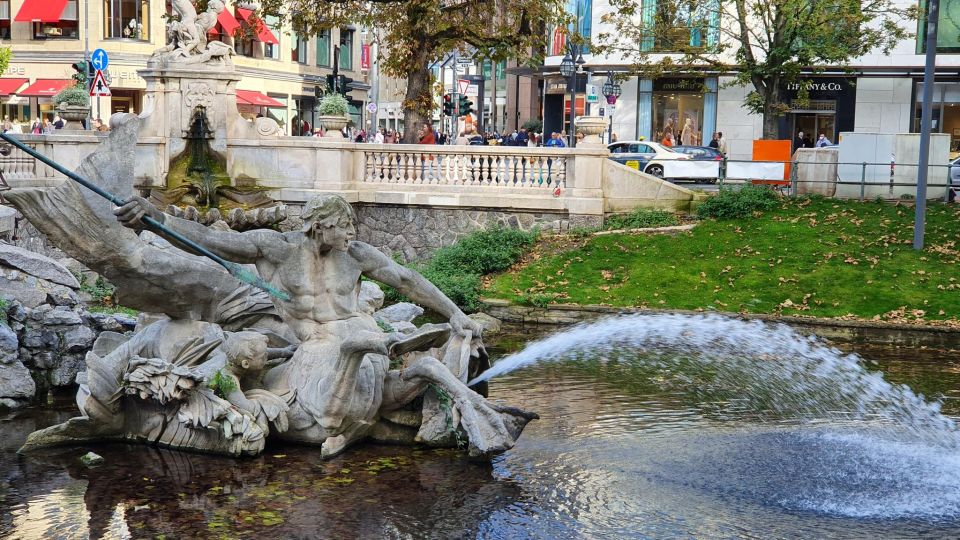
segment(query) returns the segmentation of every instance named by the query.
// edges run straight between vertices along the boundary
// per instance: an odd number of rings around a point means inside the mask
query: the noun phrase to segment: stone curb
[[[696,224],[689,224],[685,225],[645,228],[627,229],[621,229],[605,231],[599,231],[592,234],[594,236],[600,236],[614,234],[621,234],[666,233],[689,231],[696,227]]]
[[[515,305],[506,300],[482,298],[481,302],[485,305],[484,312],[505,322],[527,324],[568,325],[608,316],[639,313],[650,314],[685,314],[694,315],[715,314],[745,320],[755,320],[786,324],[804,333],[842,342],[854,342],[885,346],[918,348],[923,347],[960,350],[960,328],[861,320],[844,320],[727,312],[678,310],[663,310],[593,305],[561,304],[550,304],[546,308]]]

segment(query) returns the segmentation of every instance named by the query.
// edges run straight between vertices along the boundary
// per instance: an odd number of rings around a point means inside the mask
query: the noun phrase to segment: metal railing
[[[896,198],[911,194],[906,190],[897,188],[915,188],[918,164],[893,162],[825,162],[792,160],[786,161],[762,161],[726,159],[715,162],[700,162],[701,164],[714,163],[717,168],[716,176],[672,176],[670,162],[662,162],[665,166],[665,178],[673,180],[702,178],[715,179],[719,186],[744,184],[748,183],[778,186],[789,191],[790,195],[795,196],[804,192],[825,194],[847,198],[859,198],[862,202],[869,195]],[[960,177],[955,184],[951,178],[951,171],[955,166],[948,164],[929,164],[928,169],[928,192],[933,193],[942,190],[944,200],[951,200],[951,194],[960,193]],[[826,173],[835,169],[833,177],[822,178],[810,177],[800,178],[800,167],[812,167]],[[810,186],[823,186],[821,190],[802,189]],[[757,174],[744,174],[752,168]],[[707,170],[702,164],[700,171]]]

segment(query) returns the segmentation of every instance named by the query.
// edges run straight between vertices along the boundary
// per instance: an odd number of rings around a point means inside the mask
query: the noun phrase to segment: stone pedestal
[[[584,139],[577,144],[578,147],[591,146],[596,147],[604,145],[599,135],[607,128],[607,118],[599,116],[581,116],[576,118],[575,122],[577,133],[584,133]]]

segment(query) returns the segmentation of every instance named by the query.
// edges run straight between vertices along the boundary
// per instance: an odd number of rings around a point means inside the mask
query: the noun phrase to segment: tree
[[[751,113],[763,115],[763,138],[778,138],[778,120],[790,107],[781,100],[781,89],[825,68],[846,69],[851,60],[874,51],[889,53],[897,43],[912,36],[905,23],[917,19],[917,6],[906,8],[894,0],[610,0],[611,11],[601,19],[610,28],[598,36],[598,53],[624,55],[639,75],[649,77],[672,73],[688,73],[705,69],[732,73],[732,84],[753,86],[743,104]],[[798,97],[801,101],[807,98],[801,83]]]
[[[546,45],[546,25],[566,21],[563,0],[415,0],[389,1],[342,0],[265,0],[262,9],[264,13],[287,14],[295,30],[306,35],[314,35],[324,30],[354,24],[375,29],[381,57],[380,69],[385,75],[405,79],[407,86],[403,105],[405,124],[404,142],[417,142],[416,127],[430,120],[434,106],[433,81],[430,66],[451,52],[468,46],[476,50],[475,58],[499,61],[509,58],[533,61],[539,60]]]

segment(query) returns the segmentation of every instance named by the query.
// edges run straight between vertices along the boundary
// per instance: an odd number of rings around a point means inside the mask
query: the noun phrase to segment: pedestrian
[[[672,131],[666,131],[662,140],[661,141],[662,145],[669,148],[674,146],[674,140]]]
[[[12,122],[10,132],[16,134],[23,134],[22,126],[18,118],[14,118]]]
[[[10,120],[9,116],[5,116],[3,120],[2,129],[3,133],[7,133],[11,131],[12,127],[12,123]]]
[[[709,147],[714,149],[719,150],[719,142],[720,136],[719,132],[715,132],[713,135],[712,139],[708,144]]]
[[[832,142],[826,138],[824,133],[820,133],[817,141],[815,145],[816,148],[821,148],[831,146]]]
[[[373,143],[378,144],[385,144],[385,132],[384,128],[379,128],[373,138]]]
[[[322,132],[321,128],[317,127],[315,128],[314,128],[312,136],[314,137],[318,137],[318,138],[322,137]]]
[[[722,132],[718,132],[718,149],[720,153],[726,156],[728,151],[727,142]]]
[[[45,135],[53,133],[55,128],[49,117],[44,119],[42,131]]]
[[[610,139],[610,143],[614,143],[618,142],[618,134],[615,132],[614,131],[611,135]]]
[[[560,134],[556,132],[552,132],[550,138],[545,145],[547,147],[558,148],[562,148],[567,147],[562,138]]]
[[[695,131],[693,128],[693,122],[692,118],[687,117],[685,120],[680,136],[681,144],[687,146],[695,144]]]
[[[530,138],[527,129],[522,127],[519,131],[515,133],[514,146],[523,147],[529,146]]]
[[[576,133],[576,137],[577,145],[578,145],[582,142],[585,136],[584,136],[583,132],[578,132]]]
[[[808,143],[809,139],[804,136],[804,132],[801,130],[799,130],[797,136],[794,140],[794,152],[799,149],[806,148],[810,147]]]
[[[31,125],[30,132],[33,134],[41,134],[43,131],[43,124],[38,116]]]
[[[66,124],[64,120],[57,114],[54,118],[53,125],[54,130],[59,130],[64,128]]]

